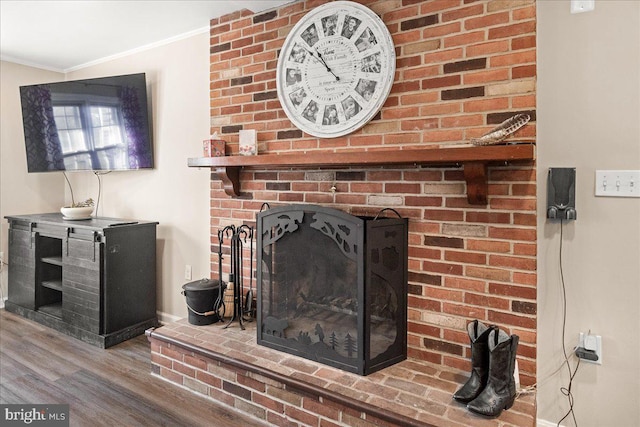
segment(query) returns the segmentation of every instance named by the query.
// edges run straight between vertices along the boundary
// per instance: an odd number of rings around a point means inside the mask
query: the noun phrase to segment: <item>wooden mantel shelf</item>
[[[209,167],[223,183],[226,194],[238,198],[240,186],[239,173],[241,168],[279,169],[284,168],[327,168],[406,165],[422,166],[458,164],[462,166],[467,186],[468,201],[472,204],[487,204],[488,183],[487,168],[489,164],[522,161],[530,161],[535,159],[535,145],[531,143],[517,143],[517,144],[482,146],[462,146],[447,148],[423,148],[399,150],[379,150],[329,153],[325,152],[291,153],[281,154],[263,154],[255,156],[233,156],[188,158],[188,167]]]

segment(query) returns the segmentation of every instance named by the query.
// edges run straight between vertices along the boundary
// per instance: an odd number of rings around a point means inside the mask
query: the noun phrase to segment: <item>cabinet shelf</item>
[[[463,146],[440,148],[391,149],[364,151],[332,152],[306,152],[279,154],[263,154],[255,156],[233,156],[188,158],[188,167],[208,167],[222,181],[226,194],[233,197],[240,196],[240,168],[270,169],[293,168],[326,168],[384,166],[433,166],[454,165],[463,167],[464,176],[467,184],[467,193],[469,204],[487,204],[488,178],[487,169],[488,165],[509,162],[523,162],[535,160],[535,144],[529,142],[523,143],[519,142],[506,145],[476,146]]]
[[[62,256],[55,256],[51,257],[45,257],[41,258],[41,261],[45,263],[53,265],[62,266]]]
[[[48,281],[43,281],[42,280],[41,285],[46,288],[55,290],[60,291],[62,291],[62,280],[46,280]]]

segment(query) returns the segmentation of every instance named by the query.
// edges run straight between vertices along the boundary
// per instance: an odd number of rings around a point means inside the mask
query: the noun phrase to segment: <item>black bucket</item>
[[[187,283],[182,286],[183,290],[181,294],[185,295],[188,309],[188,320],[190,324],[199,325],[207,325],[212,324],[221,320],[224,313],[224,307],[222,295],[218,299],[218,292],[224,293],[227,286],[223,281],[221,287],[218,280],[204,279],[196,281]]]

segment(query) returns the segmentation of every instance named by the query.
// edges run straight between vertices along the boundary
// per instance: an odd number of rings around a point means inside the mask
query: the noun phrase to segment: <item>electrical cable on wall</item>
[[[567,397],[569,404],[569,409],[563,417],[558,421],[557,426],[559,427],[561,422],[571,415],[576,427],[578,426],[574,411],[574,400],[572,392],[572,383],[580,365],[580,360],[579,358],[574,370],[572,370],[566,350],[565,343],[566,328],[567,306],[566,289],[563,270],[562,256],[563,248],[563,235],[564,221],[561,217],[560,222],[560,233],[559,256],[559,265],[562,290],[563,309],[562,330],[562,348],[565,362],[569,375],[569,382],[567,387],[561,387],[559,391]],[[571,354],[575,354],[573,351]]]
[[[63,171],[63,174],[64,178],[65,178],[70,190],[72,201],[72,207],[74,206],[75,202],[72,185],[71,184],[66,174],[67,173]]]
[[[101,190],[102,184],[100,176],[105,175],[111,172],[111,171],[104,172],[94,171],[94,173],[98,181],[98,194],[96,202],[95,215],[98,216],[99,214],[99,206],[101,195]]]

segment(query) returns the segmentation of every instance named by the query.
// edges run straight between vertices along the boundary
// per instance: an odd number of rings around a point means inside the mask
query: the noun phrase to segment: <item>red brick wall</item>
[[[534,0],[475,1],[465,0],[396,0],[362,1],[384,19],[396,44],[397,64],[395,82],[390,97],[374,120],[354,134],[332,139],[319,139],[303,133],[290,124],[277,98],[275,77],[278,52],[291,28],[307,11],[326,2],[308,0],[257,14],[244,10],[211,21],[210,66],[211,133],[218,132],[228,143],[227,154],[237,154],[239,129],[257,129],[260,153],[320,150],[331,152],[443,145],[479,136],[513,114],[525,112],[533,119],[517,136],[535,139],[536,8]],[[220,182],[213,176],[211,190],[212,275],[217,275],[217,231],[220,226],[253,221],[263,202],[275,205],[290,203],[313,203],[329,206],[356,214],[370,214],[391,206],[410,219],[409,254],[409,356],[467,370],[469,349],[465,325],[474,318],[497,325],[520,336],[519,363],[522,384],[535,383],[536,333],[536,165],[490,167],[489,200],[487,207],[467,204],[465,184],[460,168],[370,168],[347,170],[248,170],[241,172],[242,197],[233,199],[225,195]]]

